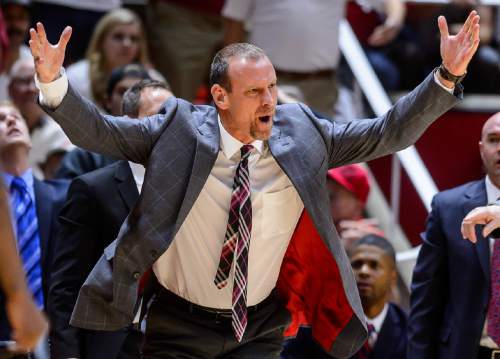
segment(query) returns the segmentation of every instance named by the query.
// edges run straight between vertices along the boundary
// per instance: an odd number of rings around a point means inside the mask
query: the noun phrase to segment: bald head
[[[500,188],[500,112],[490,117],[483,126],[482,130],[481,139],[479,143],[479,146],[481,157],[486,173],[494,185]]]

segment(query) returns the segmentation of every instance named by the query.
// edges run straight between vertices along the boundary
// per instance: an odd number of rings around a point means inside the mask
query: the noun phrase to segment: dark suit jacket
[[[478,242],[474,245],[470,241],[463,239],[460,230],[462,218],[472,209],[487,204],[487,198],[484,179],[463,185],[437,194],[432,201],[432,210],[428,218],[426,231],[413,275],[410,302],[408,359],[421,358],[429,359],[438,358],[476,358],[479,343],[487,312],[490,282],[489,240],[482,238],[479,227],[476,231]]]
[[[76,148],[65,155],[56,174],[56,178],[65,179],[72,179],[76,177],[111,164],[117,161],[116,159],[92,152],[80,148]]]
[[[351,356],[365,342],[366,334],[364,315],[350,264],[336,232],[329,210],[326,175],[329,168],[372,159],[400,150],[414,143],[430,124],[457,102],[458,98],[440,87],[431,73],[420,86],[397,102],[391,110],[379,118],[353,121],[343,125],[316,118],[304,104],[278,105],[273,121],[272,133],[267,143],[272,156],[287,175],[302,199],[304,210],[287,248],[276,285],[292,318],[292,323],[285,331],[284,336],[294,336],[300,325],[312,325],[315,338],[331,355],[342,358]],[[138,300],[138,284],[141,277],[169,247],[200,193],[213,167],[220,149],[220,134],[217,110],[210,106],[197,106],[173,97],[168,99],[158,114],[138,121],[101,115],[94,105],[79,96],[70,87],[57,109],[44,108],[62,127],[73,143],[92,151],[145,164],[148,168],[140,198],[121,228],[117,240],[107,247],[80,291],[71,322],[75,326],[96,330],[114,330],[128,326],[135,316]],[[461,97],[461,88],[457,87],[457,96]]]
[[[89,331],[70,326],[69,322],[80,287],[106,247],[115,239],[122,223],[134,205],[139,195],[130,167],[126,161],[121,161],[73,179],[69,190],[67,201],[60,215],[61,228],[56,248],[52,282],[49,294],[48,311],[52,323],[50,335],[52,359],[74,357],[95,359],[100,358],[107,359],[116,358],[127,335],[126,331],[105,332]]]
[[[374,347],[369,359],[406,359],[407,337],[407,316],[405,312],[395,304],[389,303],[388,311],[379,333]],[[310,328],[301,328],[296,338],[285,342],[284,349],[281,355],[281,359],[324,359],[331,358],[312,338]],[[357,359],[358,355],[354,355],[351,359]]]
[[[39,228],[41,253],[42,279],[42,284],[46,309],[47,305],[48,294],[51,278],[54,248],[56,236],[59,228],[58,215],[65,200],[69,182],[60,180],[44,181],[34,179],[34,187],[36,206],[36,210]],[[4,340],[10,338],[10,329],[7,322],[6,314],[4,310],[4,300],[3,295],[0,295],[0,340]]]

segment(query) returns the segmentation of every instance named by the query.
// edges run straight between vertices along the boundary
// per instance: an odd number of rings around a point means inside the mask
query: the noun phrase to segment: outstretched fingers
[[[443,16],[439,16],[438,19],[438,25],[441,37],[441,41],[449,37],[449,32],[447,22],[445,17]]]
[[[62,33],[61,34],[57,47],[61,48],[62,51],[64,51],[66,47],[67,43],[68,43],[72,33],[72,29],[70,26],[66,26]]]

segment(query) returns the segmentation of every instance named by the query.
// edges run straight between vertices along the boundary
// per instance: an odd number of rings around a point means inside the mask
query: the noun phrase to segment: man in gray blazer
[[[140,279],[151,267],[159,283],[155,298],[148,310],[144,358],[200,357],[205,358],[273,358],[279,355],[283,336],[294,336],[300,325],[310,325],[314,337],[329,354],[341,358],[350,357],[366,339],[364,316],[350,264],[340,243],[329,212],[326,173],[329,168],[379,157],[402,149],[415,142],[427,127],[461,97],[458,75],[463,74],[478,45],[479,17],[473,10],[459,34],[450,37],[444,17],[439,20],[442,43],[443,68],[433,73],[382,117],[337,124],[317,118],[302,104],[277,106],[275,69],[261,49],[249,44],[233,44],[221,50],[214,58],[211,69],[211,92],[216,107],[196,106],[177,98],[169,99],[157,115],[138,121],[101,115],[95,106],[81,97],[69,85],[61,68],[72,28],[65,28],[57,45],[48,44],[42,24],[31,30],[30,46],[36,63],[38,85],[41,91],[40,101],[76,145],[111,156],[145,164],[147,168],[142,192],[137,204],[125,221],[115,241],[107,247],[82,288],[71,320],[71,325],[96,330],[117,330],[132,322],[140,303]]]

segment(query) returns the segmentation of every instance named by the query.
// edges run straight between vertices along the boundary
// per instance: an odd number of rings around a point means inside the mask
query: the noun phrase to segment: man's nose
[[[262,99],[262,105],[265,106],[271,106],[273,103],[273,93],[271,89],[267,89],[263,92]]]

